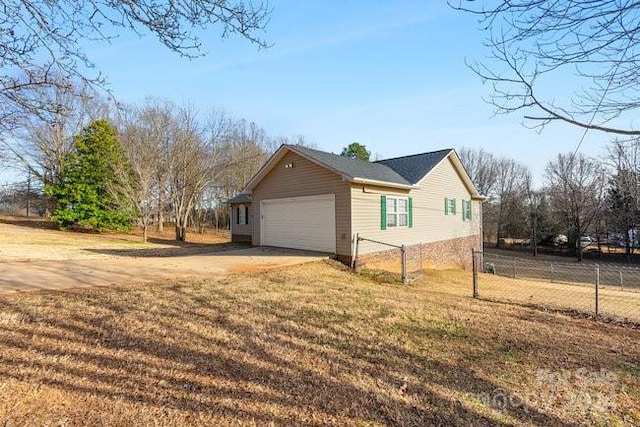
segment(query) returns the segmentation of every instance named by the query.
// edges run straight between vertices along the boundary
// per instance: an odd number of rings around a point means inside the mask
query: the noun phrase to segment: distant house
[[[427,262],[436,265],[454,265],[467,267],[471,261],[471,248],[480,249],[482,244],[481,218],[483,198],[477,191],[453,149],[449,149],[378,161],[370,163],[299,146],[282,145],[248,183],[241,193],[229,201],[232,213],[231,230],[232,241],[246,241],[258,246],[270,246],[310,250],[335,254],[342,262],[350,262],[354,255],[356,235],[369,239],[400,245],[407,245],[414,257],[419,253]],[[391,253],[388,247],[362,240],[357,251],[365,258],[386,257]]]

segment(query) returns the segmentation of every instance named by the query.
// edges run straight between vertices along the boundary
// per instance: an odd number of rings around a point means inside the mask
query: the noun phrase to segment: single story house
[[[354,256],[356,236],[397,245],[407,245],[410,256],[418,254],[430,264],[468,267],[471,262],[471,250],[482,247],[482,197],[477,191],[454,149],[448,149],[372,162],[362,161],[300,146],[286,144],[281,146],[251,179],[239,195],[230,200],[232,241],[250,241],[253,245],[292,248],[332,253],[343,262],[350,263]],[[399,251],[365,240],[358,243],[358,256],[365,258],[385,257]]]

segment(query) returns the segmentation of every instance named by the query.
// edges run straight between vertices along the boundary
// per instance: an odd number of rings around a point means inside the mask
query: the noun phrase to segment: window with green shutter
[[[413,227],[412,198],[385,196],[381,196],[381,229],[384,230],[393,227]]]

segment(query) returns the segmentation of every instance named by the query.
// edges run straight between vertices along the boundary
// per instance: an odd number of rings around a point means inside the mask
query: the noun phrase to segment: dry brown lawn
[[[495,274],[487,274],[479,273],[478,278],[478,293],[480,298],[500,302],[506,302],[557,310],[574,311],[589,315],[595,315],[595,291],[593,283],[567,282],[551,282],[545,279],[519,278],[515,279]],[[610,320],[625,321],[640,324],[640,288],[636,287],[622,289],[612,286],[600,286],[599,291],[599,315]],[[399,280],[401,267],[397,260],[384,260],[365,265],[364,274],[374,278],[378,276],[389,276],[388,280]],[[471,272],[456,272],[464,277],[465,282],[460,285],[459,291],[466,295],[472,295],[472,279]],[[414,260],[408,262],[408,266],[410,281],[421,276],[418,271],[419,262]]]
[[[491,274],[478,274],[478,289],[480,298],[484,298],[523,304],[528,304],[557,309],[574,310],[590,314],[595,314],[595,290],[593,284],[562,283],[553,283],[545,280],[525,279],[514,279]],[[640,293],[636,290],[623,290],[613,287],[601,287],[598,292],[599,308],[599,314],[613,319],[630,321],[640,323]]]
[[[125,254],[149,256],[169,256],[207,253],[218,250],[229,243],[228,232],[211,231],[201,234],[192,232],[187,234],[188,242],[175,242],[173,227],[166,227],[163,233],[150,230],[148,243],[142,243],[141,230],[135,230],[131,233],[85,233],[56,230],[50,221],[38,218],[0,216],[0,259],[6,261],[69,260],[104,259]]]
[[[376,282],[366,277],[352,275],[333,262],[319,262],[285,269],[207,279],[18,294],[0,297],[0,425],[267,425],[271,424],[326,425],[635,425],[640,424],[640,330],[514,306],[469,299],[469,277],[459,271],[433,271],[407,286]]]

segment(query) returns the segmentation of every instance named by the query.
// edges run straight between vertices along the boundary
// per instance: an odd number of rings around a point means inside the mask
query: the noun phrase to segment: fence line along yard
[[[415,279],[422,273],[422,244],[420,244],[417,252],[413,251],[411,255],[408,254],[409,250],[407,245],[399,245],[367,238],[356,233],[354,239],[355,246],[354,257],[352,264],[352,269],[367,267],[388,271],[392,273],[400,272],[402,283],[406,284],[411,280],[410,275]],[[364,261],[360,253],[360,246],[361,242],[368,242],[382,248],[388,248],[389,252],[381,259]]]
[[[566,263],[538,260],[519,257],[512,257],[473,251],[473,297],[506,302],[541,306],[563,310],[571,310],[621,320],[640,322],[640,268],[622,267],[610,265]]]

